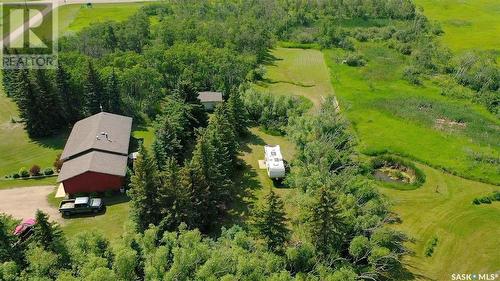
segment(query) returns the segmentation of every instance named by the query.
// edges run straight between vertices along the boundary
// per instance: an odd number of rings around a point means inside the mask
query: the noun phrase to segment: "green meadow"
[[[442,40],[448,47],[455,51],[462,51],[471,49],[490,50],[500,50],[500,42],[499,38],[500,30],[500,1],[494,0],[474,0],[470,1],[456,0],[415,0],[416,4],[424,9],[424,12],[427,17],[440,23],[445,33]]]
[[[339,50],[324,50],[325,56],[331,71],[331,78],[342,109],[350,121],[359,138],[359,151],[370,155],[388,152],[408,157],[437,168],[469,178],[496,184],[500,184],[500,172],[496,160],[500,154],[498,139],[500,122],[483,108],[468,102],[452,100],[439,94],[439,87],[428,81],[422,86],[411,85],[401,78],[406,57],[380,43],[363,43],[356,47],[368,61],[364,67],[351,67],[341,63],[345,54]]]

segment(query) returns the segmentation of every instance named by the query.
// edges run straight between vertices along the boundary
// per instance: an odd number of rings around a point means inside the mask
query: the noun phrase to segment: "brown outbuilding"
[[[57,180],[62,184],[66,194],[97,192],[101,192],[109,190],[117,190],[123,187],[127,166],[128,153],[132,124],[132,118],[105,112],[102,112],[79,121],[75,124],[67,141],[61,157],[63,164]]]

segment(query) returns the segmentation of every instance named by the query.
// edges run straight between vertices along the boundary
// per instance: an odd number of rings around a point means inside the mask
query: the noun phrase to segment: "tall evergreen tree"
[[[189,124],[189,106],[184,103],[175,96],[173,97],[169,97],[164,100],[162,106],[164,110],[162,112],[157,118],[155,125],[155,138],[153,144],[153,151],[159,168],[163,170],[168,158],[173,156],[179,163],[183,162],[185,154],[185,147],[192,142],[190,137],[192,133]]]
[[[175,158],[168,158],[166,162],[164,171],[161,172],[161,186],[158,197],[162,219],[159,226],[162,231],[175,231],[183,221],[192,226],[191,217],[192,217],[189,199],[189,190],[185,189],[181,184],[181,180],[180,169]]]
[[[49,221],[48,215],[41,211],[37,210],[35,217],[36,222],[33,233],[32,240],[37,246],[41,247],[45,250],[58,254],[60,259],[60,264],[64,264],[69,262],[69,255],[68,250],[66,245],[66,241],[63,235],[62,231],[58,225],[54,223]]]
[[[318,252],[326,256],[333,254],[339,251],[342,243],[342,234],[343,220],[334,194],[323,187],[318,191],[318,195],[316,201],[312,207],[312,208],[309,220],[310,233],[312,241]]]
[[[86,103],[85,102],[87,114],[95,114],[101,112],[101,107],[103,111],[104,110],[108,110],[106,103],[107,99],[105,99],[105,95],[102,89],[100,78],[93,66],[93,64],[89,59],[88,66],[86,75],[86,79],[84,83],[84,89],[85,93]]]
[[[141,147],[137,158],[134,163],[134,173],[131,178],[131,188],[128,193],[131,198],[132,210],[132,217],[139,231],[142,232],[148,228],[149,224],[153,224],[157,225],[160,220],[160,207],[158,203],[158,198],[160,183],[157,167],[153,158],[151,158],[147,150]]]
[[[195,226],[199,227],[202,231],[208,230],[217,219],[222,212],[226,209],[225,204],[229,195],[229,187],[228,182],[222,172],[221,163],[217,163],[215,155],[215,149],[208,139],[205,133],[202,131],[198,138],[191,162],[186,165],[182,171],[182,184],[189,192],[190,199],[193,207]]]
[[[3,87],[4,91],[8,97],[10,97],[15,98],[16,90],[16,81],[18,74],[19,70],[15,69],[3,69],[2,72],[2,79]],[[8,55],[10,54],[10,50],[8,48],[4,48],[4,55]]]
[[[65,118],[68,124],[73,124],[81,118],[81,100],[80,95],[73,90],[71,86],[70,77],[69,73],[64,69],[60,62],[56,72],[56,84],[57,92],[60,97],[62,101],[62,107],[64,108]]]
[[[220,164],[223,175],[226,179],[230,179],[233,170],[236,163],[237,149],[238,145],[235,133],[234,126],[230,121],[230,115],[224,103],[216,107],[214,113],[210,118],[208,127],[205,131],[215,151],[215,161]]]
[[[20,114],[20,117],[24,123],[25,128],[30,136],[31,137],[41,137],[50,134],[50,126],[46,121],[45,114],[41,100],[41,97],[32,81],[28,70],[24,69],[19,71],[17,79],[17,88],[15,100],[18,106]]]
[[[42,116],[44,121],[50,129],[50,132],[53,132],[59,129],[65,124],[66,124],[61,98],[58,94],[54,88],[53,82],[47,75],[46,70],[42,69],[37,69],[35,72],[35,84],[37,88],[40,99],[41,109],[45,112]]]
[[[231,123],[234,127],[236,132],[240,137],[246,134],[248,130],[247,128],[248,124],[248,119],[247,112],[239,91],[235,91],[237,90],[231,92],[227,101],[227,107],[229,114]]]
[[[106,95],[108,99],[108,111],[112,113],[119,114],[122,112],[121,107],[121,98],[119,86],[118,79],[115,73],[114,68],[107,82],[106,89]]]
[[[254,214],[255,220],[255,226],[260,236],[264,238],[270,250],[275,251],[279,251],[283,250],[285,243],[289,240],[290,231],[285,224],[287,220],[285,214],[283,201],[271,190],[265,199],[265,205],[261,206],[261,208],[256,210]]]
[[[181,79],[177,84],[175,89],[175,93],[186,103],[190,105],[189,114],[192,118],[190,118],[190,128],[206,127],[208,119],[207,114],[201,102],[198,98],[198,94],[197,90],[193,87],[193,83],[189,80],[185,79]]]

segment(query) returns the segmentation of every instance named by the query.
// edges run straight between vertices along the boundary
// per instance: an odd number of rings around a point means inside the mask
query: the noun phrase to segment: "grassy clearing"
[[[365,67],[350,67],[341,63],[345,53],[337,50],[325,50],[325,56],[331,71],[332,79],[341,107],[346,113],[360,139],[359,149],[364,153],[373,154],[389,152],[410,157],[419,161],[466,177],[499,184],[500,176],[498,161],[500,149],[497,143],[500,122],[484,109],[464,101],[454,101],[440,95],[438,87],[428,81],[421,87],[414,86],[401,79],[405,57],[379,43],[364,43],[357,46],[358,51],[369,61]],[[466,127],[437,126],[438,119],[442,119],[466,123]]]
[[[108,21],[123,21],[134,14],[138,9],[147,4],[148,3],[117,3],[115,4],[112,3],[108,4],[93,4],[92,8],[88,8],[84,5],[75,4],[73,5],[66,5],[59,8],[59,29],[60,35],[67,33],[76,32],[92,24]]]
[[[296,189],[292,189],[275,182],[269,178],[265,169],[259,169],[258,160],[264,160],[264,145],[269,144],[279,144],[285,161],[291,162],[295,154],[295,145],[282,136],[270,135],[255,127],[250,129],[250,135],[243,140],[241,150],[240,158],[244,163],[244,168],[235,180],[235,185],[240,189],[237,199],[232,207],[230,211],[231,223],[241,224],[245,225],[249,221],[250,209],[257,204],[262,204],[265,197],[271,189],[278,194],[285,201],[285,210],[293,228],[298,227],[294,222],[298,219],[297,204],[296,200],[298,192]]]
[[[319,50],[309,49],[308,50],[300,49],[276,48],[270,53],[271,59],[270,63],[266,68],[267,72],[264,78],[264,81],[257,84],[256,88],[260,90],[264,90],[274,94],[302,96],[312,101],[317,108],[320,105],[322,96],[333,94],[333,89],[329,81],[328,70],[324,62],[323,54]]]
[[[416,241],[408,245],[416,253],[406,259],[407,267],[418,280],[449,280],[452,273],[463,272],[474,272],[481,273],[496,272],[500,259],[500,253],[498,249],[498,237],[500,237],[500,228],[494,227],[500,225],[500,205],[497,201],[491,204],[473,205],[471,200],[489,193],[500,188],[491,185],[475,182],[444,173],[423,165],[416,165],[426,173],[426,183],[416,190],[402,191],[386,188],[380,189],[394,204],[394,210],[402,219],[402,224],[396,226]],[[426,246],[435,236],[439,241],[434,248],[431,257],[426,256]]]
[[[442,26],[445,33],[443,37],[443,42],[450,48],[455,51],[462,51],[470,49],[495,50],[500,50],[500,40],[497,38],[500,33],[500,2],[496,0],[475,0],[471,1],[455,0],[442,0],[438,1],[432,0],[415,0],[416,4],[424,8],[424,12],[428,18],[438,21]]]

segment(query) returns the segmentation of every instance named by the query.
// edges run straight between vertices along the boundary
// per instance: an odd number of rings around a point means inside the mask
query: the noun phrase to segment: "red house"
[[[124,116],[102,112],[76,122],[68,139],[61,157],[63,164],[57,180],[63,185],[65,193],[69,194],[95,192],[102,192],[108,190],[119,190],[123,185],[127,167],[127,159],[132,123],[132,118]]]

